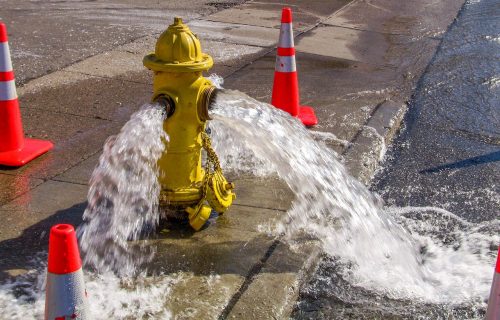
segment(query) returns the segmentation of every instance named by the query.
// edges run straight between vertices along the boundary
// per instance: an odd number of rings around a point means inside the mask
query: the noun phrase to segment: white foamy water
[[[494,234],[462,221],[456,225],[465,226],[454,234],[461,240],[453,245],[432,235],[431,231],[438,227],[436,223],[440,218],[418,219],[410,214],[414,208],[409,209],[408,214],[396,215],[394,210],[385,213],[380,200],[364,186],[349,175],[334,153],[310,134],[299,121],[279,110],[236,91],[226,91],[219,94],[212,116],[214,120],[211,126],[216,128],[212,133],[217,152],[222,160],[234,170],[247,170],[262,175],[261,166],[265,163],[265,170],[279,175],[296,195],[296,199],[291,205],[287,219],[272,228],[276,234],[284,234],[289,240],[299,233],[305,232],[321,240],[325,253],[339,258],[340,262],[350,266],[342,276],[352,284],[398,299],[417,299],[421,301],[458,303],[472,299],[482,300],[487,296],[491,279],[494,249],[488,249],[488,244],[499,240]],[[442,222],[439,229],[445,234],[451,233]],[[498,233],[498,222],[493,222],[493,230]],[[235,156],[244,158],[239,162],[234,160]],[[476,239],[483,239],[479,245]],[[483,249],[478,252],[478,246]]]
[[[157,161],[164,151],[168,138],[163,129],[163,124],[165,113],[160,105],[144,105],[140,111],[133,114],[130,119],[123,127],[118,135],[109,137],[105,144],[103,152],[90,180],[90,186],[88,194],[88,205],[83,215],[84,222],[78,229],[79,242],[83,257],[84,264],[100,271],[112,270],[121,274],[131,275],[135,272],[137,267],[152,257],[154,250],[144,242],[137,244],[133,242],[147,229],[152,229],[158,224],[159,218],[158,206],[160,187],[158,180],[159,172]]]
[[[110,272],[100,274],[84,271],[86,289],[88,296],[90,319],[144,319],[148,318],[161,319],[171,319],[172,315],[165,306],[167,298],[172,288],[180,278],[163,275],[147,276],[144,272],[133,278],[119,277]],[[2,312],[1,319],[44,319],[45,300],[46,256],[41,255],[32,262],[37,267],[25,275],[19,276],[13,281],[0,285],[0,308]]]

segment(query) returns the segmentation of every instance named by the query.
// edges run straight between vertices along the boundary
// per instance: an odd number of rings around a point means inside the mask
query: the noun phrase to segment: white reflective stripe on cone
[[[285,48],[293,48],[294,46],[293,32],[292,27],[292,23],[282,23],[281,25],[279,39],[278,47]]]
[[[280,72],[296,72],[296,69],[295,56],[277,56],[276,60],[275,71]]]
[[[488,306],[485,320],[499,320],[500,318],[500,273],[495,272],[493,279],[493,281],[490,296],[488,302]]]
[[[82,320],[89,319],[89,315],[82,268],[74,272],[60,275],[58,274],[47,273],[45,312],[45,320],[53,320],[58,317],[66,317],[72,319],[77,319]]]
[[[8,42],[0,42],[0,72],[3,72],[12,71],[12,65],[10,55]]]
[[[13,100],[17,98],[16,86],[15,85],[15,80],[10,80],[8,81],[0,81],[0,101],[4,101]]]

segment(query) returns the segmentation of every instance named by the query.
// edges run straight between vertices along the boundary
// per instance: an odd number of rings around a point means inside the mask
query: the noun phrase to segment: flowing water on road
[[[483,302],[489,291],[495,249],[491,244],[499,241],[498,233],[499,223],[471,224],[444,210],[433,208],[383,208],[380,201],[365,187],[349,175],[334,153],[322,143],[317,141],[298,121],[278,110],[235,91],[227,91],[220,94],[213,114],[214,120],[210,125],[216,149],[223,161],[235,171],[255,169],[254,174],[263,175],[275,171],[287,184],[296,196],[286,220],[275,226],[266,227],[277,235],[284,234],[286,239],[293,239],[295,235],[305,232],[321,241],[325,255],[321,266],[320,281],[328,281],[329,299],[345,299],[352,304],[380,305],[379,300],[390,300],[397,315],[397,304],[415,309],[420,304],[431,306],[427,310],[446,304],[462,305],[472,304],[474,309],[484,307]],[[243,165],[233,159],[235,154],[244,157]],[[325,289],[309,287],[311,295]]]
[[[453,25],[445,35],[438,51],[423,77],[412,101],[405,124],[406,128],[388,156],[386,168],[375,181],[374,189],[381,194],[389,207],[385,212],[409,232],[418,244],[423,268],[431,272],[431,277],[426,276],[426,280],[434,289],[434,294],[410,297],[397,297],[376,293],[337,275],[343,271],[336,257],[326,257],[301,293],[301,300],[295,313],[295,318],[356,319],[360,318],[407,319],[483,319],[494,267],[494,257],[500,241],[500,192],[497,184],[500,179],[500,88],[499,84],[500,72],[500,7],[497,0],[471,0],[465,4]]]

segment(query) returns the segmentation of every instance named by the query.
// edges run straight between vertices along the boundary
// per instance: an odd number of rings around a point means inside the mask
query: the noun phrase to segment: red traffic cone
[[[87,319],[89,315],[87,307],[87,299],[84,284],[83,273],[75,231],[72,225],[66,224],[59,224],[52,227],[50,231],[49,241],[48,268],[46,286],[45,320]]]
[[[310,126],[316,125],[318,121],[312,108],[308,106],[300,106],[298,79],[296,68],[294,42],[292,24],[292,12],[290,8],[283,8],[282,13],[280,33],[276,59],[274,80],[272,96],[272,105],[289,113],[293,116],[299,118],[305,126]]]
[[[10,56],[6,25],[0,22],[0,165],[15,166],[21,166],[51,149],[53,146],[52,142],[33,139],[25,139],[23,131],[13,71]]]
[[[490,295],[488,302],[488,306],[485,320],[500,320],[500,246],[499,246],[495,271],[492,284]]]

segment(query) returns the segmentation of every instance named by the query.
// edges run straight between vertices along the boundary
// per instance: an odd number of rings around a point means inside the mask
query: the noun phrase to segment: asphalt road
[[[489,221],[500,217],[500,65],[500,43],[499,39],[500,21],[500,8],[496,0],[485,0],[465,7],[446,35],[437,54],[420,82],[405,122],[405,129],[389,153],[385,169],[375,180],[374,189],[382,195],[389,205],[406,206],[433,206],[443,208],[471,222]]]

